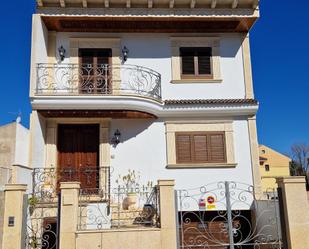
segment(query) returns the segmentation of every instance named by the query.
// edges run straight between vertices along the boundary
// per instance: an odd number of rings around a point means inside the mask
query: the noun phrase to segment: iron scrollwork
[[[179,214],[180,248],[184,249],[233,248],[281,248],[282,244],[278,211],[278,204],[276,199],[257,198],[253,186],[236,182],[220,182],[218,183],[211,183],[196,189],[180,190],[177,191],[178,207]],[[210,196],[215,200],[215,204],[208,207],[204,203]]]
[[[117,65],[101,64],[97,65],[89,64],[57,64],[39,63],[37,66],[37,79],[36,94],[69,95],[95,94],[102,95],[134,95],[136,96],[152,98],[156,100],[161,100],[161,75],[157,72],[151,69],[142,66],[132,65]]]

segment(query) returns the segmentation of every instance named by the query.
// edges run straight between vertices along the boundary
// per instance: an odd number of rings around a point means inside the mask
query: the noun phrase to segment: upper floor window
[[[190,78],[212,78],[212,72],[211,63],[212,51],[211,47],[181,47],[180,49],[181,65],[181,76],[183,79]]]
[[[265,171],[270,171],[270,167],[267,163],[265,166]]]
[[[84,93],[87,94],[91,93],[98,94],[107,94],[111,93],[112,88],[111,83],[111,73],[110,66],[111,62],[112,50],[110,49],[88,49],[82,48],[84,49],[79,49],[80,72],[81,72],[80,78],[79,89],[80,93]]]
[[[220,66],[220,37],[189,37],[171,37],[172,67],[172,78],[171,83],[206,83],[210,82],[214,83],[218,83],[222,82]]]
[[[176,134],[176,159],[177,163],[226,163],[225,133],[223,132],[194,132],[184,133],[180,132]]]

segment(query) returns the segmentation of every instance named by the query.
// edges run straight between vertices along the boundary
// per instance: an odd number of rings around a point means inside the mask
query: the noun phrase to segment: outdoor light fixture
[[[128,56],[129,52],[129,50],[125,45],[122,50],[123,60],[124,62],[127,61]]]
[[[120,139],[121,135],[120,131],[117,129],[115,132],[113,137],[112,140],[113,145],[116,146],[120,143]]]
[[[62,45],[60,46],[62,47],[58,48],[58,50],[61,61],[63,61],[64,60],[66,51]]]

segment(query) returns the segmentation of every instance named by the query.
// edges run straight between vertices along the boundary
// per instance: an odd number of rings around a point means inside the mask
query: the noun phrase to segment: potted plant
[[[120,183],[121,181],[125,190],[126,196],[123,201],[123,209],[126,210],[132,209],[136,208],[137,198],[137,191],[139,191],[139,185],[140,177],[139,172],[134,171],[136,170],[131,170],[129,169],[127,174],[121,177],[121,175],[119,175],[119,179],[116,181],[120,187]]]

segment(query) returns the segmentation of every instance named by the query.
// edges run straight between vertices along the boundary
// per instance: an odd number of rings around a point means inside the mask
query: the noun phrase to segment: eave
[[[133,32],[178,33],[187,33],[222,32],[248,32],[258,18],[255,16],[246,17],[242,16],[220,16],[216,17],[210,16],[206,16],[202,17],[198,16],[151,16],[100,16],[65,16],[59,15],[53,16],[47,15],[43,15],[42,18],[48,30],[62,32]]]
[[[48,29],[61,32],[182,32],[248,32],[259,16],[258,0],[155,0],[60,0],[37,0],[37,14],[41,15]]]
[[[157,8],[167,8],[171,9],[178,8],[187,8],[191,9],[200,8],[213,8],[211,9],[229,8],[233,9],[238,8],[247,8],[256,9],[259,4],[259,0],[36,0],[37,4],[37,8],[57,7],[62,8],[150,8],[148,9]]]

